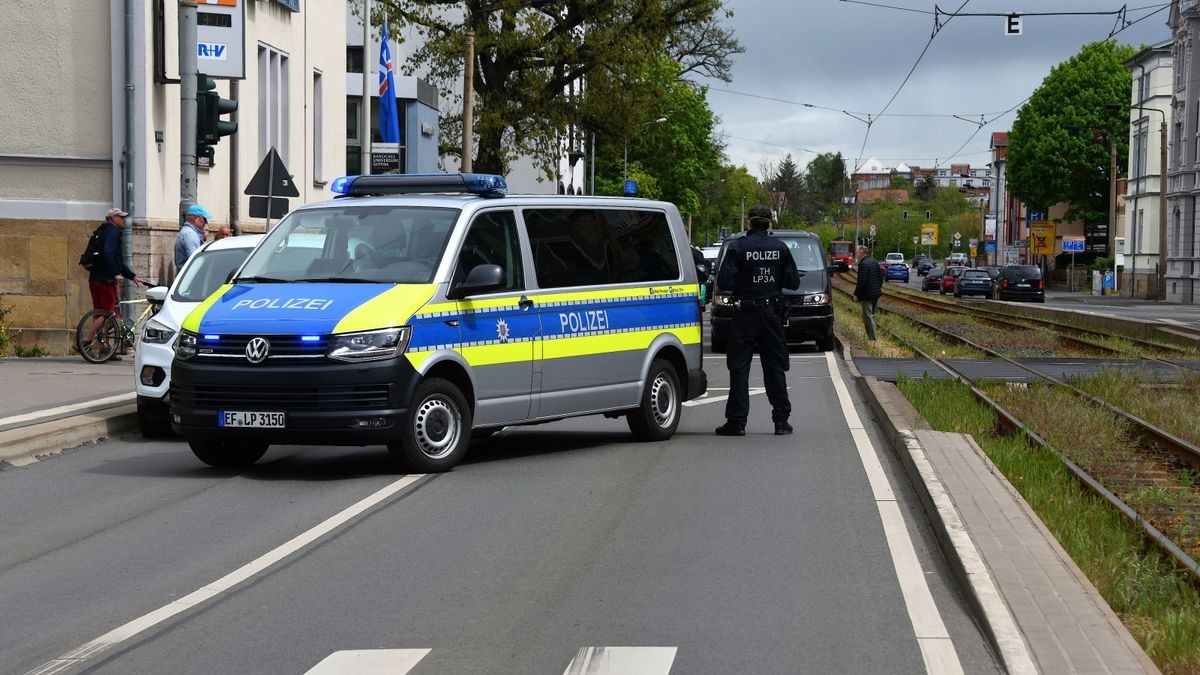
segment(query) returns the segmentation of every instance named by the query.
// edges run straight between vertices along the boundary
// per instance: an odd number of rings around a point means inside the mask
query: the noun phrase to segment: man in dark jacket
[[[730,372],[730,389],[725,414],[727,422],[716,430],[716,434],[726,436],[744,436],[749,407],[748,381],[751,363],[756,347],[760,354],[767,397],[771,404],[776,436],[790,434],[793,430],[788,421],[791,409],[787,391],[786,372],[789,368],[789,356],[781,318],[783,289],[798,289],[800,275],[786,243],[767,235],[772,213],[768,207],[759,204],[748,211],[750,229],[747,236],[736,239],[726,250],[717,281],[719,287],[733,296],[736,308],[731,322],[726,364]]]
[[[879,263],[869,255],[867,247],[860,245],[857,249],[858,270],[856,286],[853,299],[860,303],[864,326],[869,340],[874,341],[876,337],[875,309],[882,293],[883,281]]]
[[[129,214],[118,208],[112,208],[107,212],[105,222],[100,226],[101,246],[100,259],[96,262],[89,274],[89,286],[94,308],[112,311],[117,306],[118,290],[118,283],[127,278],[139,284],[145,283],[131,270],[125,266],[121,253],[121,233],[125,226],[125,220]],[[104,319],[98,318],[88,330],[84,338],[85,342],[91,340],[102,324]],[[115,355],[113,360],[120,360]]]

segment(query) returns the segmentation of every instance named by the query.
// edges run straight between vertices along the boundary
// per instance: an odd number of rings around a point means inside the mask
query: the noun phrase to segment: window
[[[1133,179],[1140,179],[1145,175],[1146,171],[1147,147],[1147,124],[1145,119],[1138,121],[1138,125],[1134,133],[1132,155],[1134,157],[1133,170],[1131,177]],[[1141,193],[1145,189],[1143,181],[1137,180],[1134,189],[1135,193]]]
[[[346,53],[346,73],[363,73],[364,57],[364,50],[362,46],[347,46]]]
[[[322,75],[320,71],[314,71],[313,76],[313,167],[312,173],[314,181],[319,182],[323,181],[323,129],[324,125],[323,114],[323,86]]]
[[[521,259],[521,255],[514,214],[510,211],[489,211],[476,217],[470,227],[458,256],[458,268],[455,273],[455,279],[462,281],[475,266],[491,264],[498,265],[504,270],[506,284],[499,292],[521,290],[525,287]]]
[[[265,157],[270,148],[274,147],[284,163],[288,163],[289,118],[288,107],[289,94],[288,77],[289,60],[287,55],[265,45],[259,45],[258,50],[259,103],[258,120],[259,156]]]
[[[676,280],[681,277],[673,239],[665,214],[661,212],[606,209],[533,209],[524,213],[534,257],[535,271],[539,286],[547,288]]]
[[[346,120],[347,130],[346,134],[347,144],[345,174],[350,175],[361,175],[361,137],[360,133],[361,125],[361,97],[347,97]]]

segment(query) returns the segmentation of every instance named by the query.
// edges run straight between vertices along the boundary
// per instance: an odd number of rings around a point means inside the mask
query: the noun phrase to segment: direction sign
[[[1053,255],[1055,242],[1055,226],[1052,222],[1046,221],[1030,222],[1030,242],[1029,240],[1030,252],[1033,255]]]
[[[934,223],[924,223],[921,228],[921,239],[920,243],[923,245],[938,245],[938,226]]]
[[[1085,251],[1085,236],[1065,236],[1062,238],[1063,248],[1063,252],[1077,252],[1081,253]]]

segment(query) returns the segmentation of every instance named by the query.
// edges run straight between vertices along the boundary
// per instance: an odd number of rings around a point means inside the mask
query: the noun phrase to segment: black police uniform
[[[787,423],[791,408],[787,393],[786,372],[789,368],[789,357],[782,324],[782,289],[798,289],[800,276],[793,258],[785,243],[767,235],[766,228],[754,228],[747,235],[730,244],[718,274],[718,285],[724,291],[730,292],[735,300],[735,311],[730,325],[727,354],[727,366],[730,372],[730,390],[725,413],[728,422],[716,431],[722,435],[743,435],[749,409],[748,374],[756,346],[761,358],[767,396],[772,406],[772,417],[778,434],[790,433],[791,428]]]

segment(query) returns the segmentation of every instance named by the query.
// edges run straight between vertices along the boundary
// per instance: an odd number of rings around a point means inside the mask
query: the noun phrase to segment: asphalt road
[[[753,394],[748,437],[728,439],[711,435],[723,418],[724,358],[708,356],[711,402],[690,405],[673,440],[654,444],[633,443],[622,420],[587,418],[509,430],[474,446],[467,462],[446,475],[415,477],[395,476],[382,448],[273,448],[259,464],[241,473],[209,469],[194,459],[182,442],[127,438],[101,443],[0,475],[0,671],[22,673],[46,664],[97,673],[268,673],[359,672],[374,657],[413,673],[523,673],[602,672],[666,673],[923,672],[922,647],[948,644],[966,673],[996,672],[996,663],[957,592],[910,488],[847,377],[845,383],[866,429],[862,460],[822,353],[794,352],[789,379],[797,435],[775,437],[765,396]],[[927,585],[933,611],[949,639],[918,642],[913,621],[929,621],[912,589]],[[864,466],[877,461],[895,496],[878,501]],[[310,530],[358,503],[361,510],[317,533]],[[899,562],[906,545],[916,557],[910,570]],[[902,515],[885,535],[887,508]],[[756,363],[750,386],[762,387]]]

